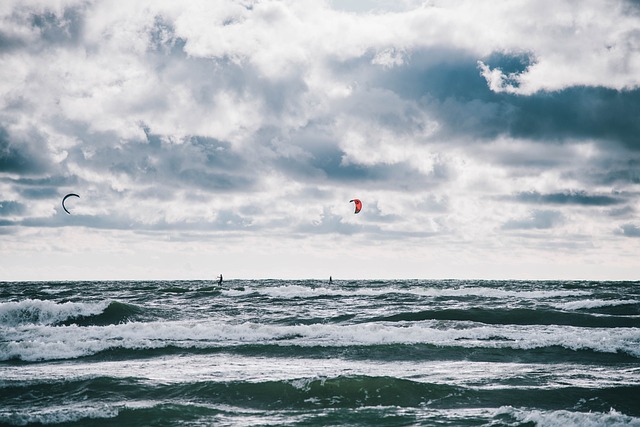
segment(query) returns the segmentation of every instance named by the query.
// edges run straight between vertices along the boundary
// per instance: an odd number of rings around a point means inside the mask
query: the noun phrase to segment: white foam
[[[499,415],[504,414],[512,416],[522,423],[532,423],[538,427],[557,426],[595,427],[608,426],[640,426],[640,418],[628,416],[612,409],[608,413],[594,412],[579,412],[563,410],[551,411],[531,410],[506,406],[498,409],[495,415]]]
[[[16,425],[41,424],[45,425],[77,422],[86,419],[95,419],[116,418],[119,412],[118,409],[104,404],[95,404],[80,403],[76,404],[66,404],[62,406],[56,406],[44,408],[32,408],[27,412],[23,413],[4,409],[0,409],[0,422]]]
[[[253,287],[246,287],[242,290],[223,290],[223,294],[229,296],[245,296],[255,293],[275,298],[312,298],[322,296],[340,296],[345,297],[354,296],[379,296],[391,294],[402,294],[432,297],[454,297],[475,296],[493,298],[539,299],[561,297],[590,295],[590,292],[576,290],[566,291],[552,290],[546,291],[542,290],[530,291],[511,291],[502,289],[487,287],[430,288],[426,287],[401,288],[395,287],[351,289],[343,288],[312,287],[297,285],[283,285],[281,286]]]
[[[519,388],[524,389],[550,389],[570,387],[598,388],[634,386],[640,383],[640,369],[613,365],[595,368],[588,364],[539,364],[441,360],[437,361],[421,360],[393,361],[358,359],[305,357],[297,356],[288,358],[279,356],[276,364],[273,357],[241,355],[225,352],[210,354],[195,354],[166,355],[152,358],[130,359],[125,363],[119,360],[111,360],[48,364],[0,364],[0,387],[7,387],[11,383],[20,382],[32,384],[72,381],[84,381],[105,376],[123,379],[134,377],[154,385],[205,382],[253,382],[286,381],[298,389],[305,390],[315,381],[343,376],[391,377],[405,379],[415,382],[487,389]]]
[[[591,299],[584,300],[574,301],[556,304],[553,304],[553,307],[564,310],[576,310],[601,307],[612,306],[624,305],[629,304],[638,304],[639,301],[635,300],[613,300]]]
[[[173,321],[141,323],[135,322],[114,325],[81,327],[76,325],[64,326],[33,325],[10,328],[0,327],[0,334],[6,337],[0,345],[0,361],[15,358],[30,361],[75,358],[114,348],[135,349],[148,349],[172,346],[187,348],[227,347],[248,344],[259,344],[311,346],[340,346],[394,344],[429,344],[439,346],[529,349],[558,346],[573,350],[584,349],[608,353],[623,352],[640,358],[640,328],[583,328],[555,325],[486,325],[469,322],[439,321],[432,320],[406,325],[395,323],[376,323],[344,325],[319,324],[307,325],[270,325],[251,323],[232,324],[215,321]]]
[[[58,303],[52,301],[32,299],[27,299],[19,302],[10,302],[0,303],[0,325],[14,326],[26,324],[39,324],[50,325],[81,316],[87,316],[99,314],[103,312],[109,304],[109,300],[97,303],[76,303],[72,302]]]

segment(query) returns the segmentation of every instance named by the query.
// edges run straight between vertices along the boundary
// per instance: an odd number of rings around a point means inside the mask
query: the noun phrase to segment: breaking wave
[[[27,299],[19,302],[12,302],[0,303],[0,326],[11,327],[22,325],[68,325],[73,324],[84,325],[98,325],[117,324],[133,319],[143,311],[134,305],[112,301],[105,301],[94,303],[82,303],[70,302],[58,303],[45,300]]]
[[[267,345],[309,347],[335,347],[427,344],[441,347],[533,349],[559,347],[572,350],[587,350],[603,353],[623,353],[640,359],[640,328],[580,328],[571,326],[509,325],[481,325],[469,322],[455,322],[427,321],[407,326],[393,323],[376,323],[345,325],[317,324],[309,325],[268,325],[248,322],[237,324],[206,321],[165,321],[161,322],[133,322],[100,326],[81,326],[73,324],[67,326],[29,325],[4,330],[5,341],[0,342],[0,360],[18,359],[28,361],[77,358],[112,349],[205,348],[231,348],[247,345]]]

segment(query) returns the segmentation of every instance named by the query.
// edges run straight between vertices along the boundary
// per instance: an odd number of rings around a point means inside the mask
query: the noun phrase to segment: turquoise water
[[[218,287],[215,282],[195,281],[105,282],[0,282],[0,424],[7,425],[261,425],[421,425],[454,426],[640,425],[640,282],[383,281],[333,281],[231,280]]]

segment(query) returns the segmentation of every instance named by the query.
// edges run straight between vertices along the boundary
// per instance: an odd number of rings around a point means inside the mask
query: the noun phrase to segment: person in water
[[[329,279],[329,283],[332,283],[332,276],[330,276]]]
[[[218,277],[219,280],[218,283],[220,286],[223,282],[223,276],[221,273]]]

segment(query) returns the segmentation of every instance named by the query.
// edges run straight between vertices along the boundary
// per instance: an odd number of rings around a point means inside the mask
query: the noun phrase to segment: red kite
[[[358,199],[352,199],[354,200],[350,200],[350,202],[354,202],[355,204],[355,210],[354,214],[356,214],[360,212],[362,208],[362,202]]]

